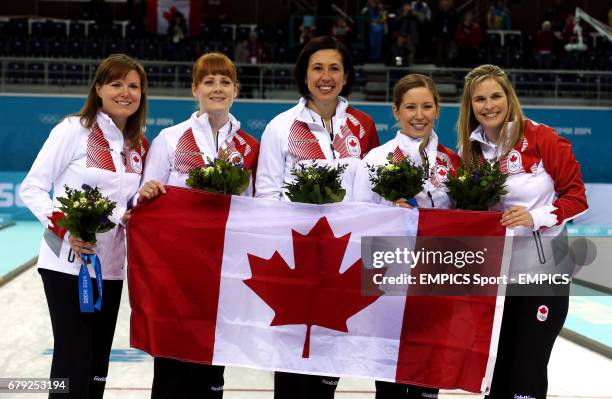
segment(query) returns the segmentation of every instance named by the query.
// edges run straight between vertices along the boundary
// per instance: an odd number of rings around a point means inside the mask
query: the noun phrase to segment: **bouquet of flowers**
[[[401,198],[410,199],[423,190],[423,186],[427,176],[427,172],[423,167],[417,166],[406,157],[399,162],[393,160],[393,154],[391,153],[387,156],[388,163],[385,165],[368,165],[370,173],[370,181],[373,185],[372,190],[388,201],[393,202]]]
[[[65,186],[66,197],[57,197],[61,205],[60,210],[66,216],[56,222],[60,226],[66,228],[73,237],[77,237],[86,242],[96,243],[96,233],[103,233],[112,229],[116,225],[108,219],[116,206],[116,202],[110,200],[102,195],[98,188],[83,184],[81,191]],[[81,254],[81,264],[78,281],[79,303],[81,312],[91,313],[96,309],[101,311],[103,281],[102,270],[100,261],[96,254]],[[88,263],[92,264],[96,277],[98,293],[98,299],[94,305],[92,283],[87,267]]]
[[[290,171],[295,178],[293,182],[285,184],[283,188],[287,189],[287,195],[292,202],[298,202],[316,204],[321,204],[341,202],[347,192],[341,186],[341,178],[342,174],[346,169],[347,165],[339,165],[334,167],[328,165],[318,166],[316,162],[309,166],[305,166],[300,164],[298,168],[294,168]]]
[[[446,185],[449,191],[449,195],[456,203],[457,209],[470,210],[488,210],[498,203],[502,196],[508,193],[504,187],[507,176],[501,173],[498,162],[491,163],[485,159],[481,166],[475,165],[469,168],[462,165],[456,170],[456,177],[449,173]]]
[[[220,156],[212,161],[209,158],[207,163],[204,167],[192,169],[189,173],[186,183],[189,187],[206,191],[234,195],[239,195],[247,189],[250,181],[251,171],[244,168],[244,164],[230,160],[227,155],[223,153]]]
[[[56,197],[61,204],[60,211],[64,213],[65,217],[57,221],[58,225],[67,229],[73,237],[77,237],[87,242],[96,243],[96,234],[106,232],[112,229],[116,225],[108,219],[116,206],[116,202],[110,200],[102,195],[97,187],[93,188],[90,185],[82,184],[82,191],[65,186],[66,197]]]

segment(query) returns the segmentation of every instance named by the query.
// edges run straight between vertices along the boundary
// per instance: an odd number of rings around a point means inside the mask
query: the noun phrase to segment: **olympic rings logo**
[[[46,124],[56,124],[60,121],[61,116],[57,114],[39,114],[38,118],[41,123]]]
[[[248,125],[250,129],[259,131],[264,129],[267,124],[267,120],[257,119],[250,119],[247,121],[247,125]]]

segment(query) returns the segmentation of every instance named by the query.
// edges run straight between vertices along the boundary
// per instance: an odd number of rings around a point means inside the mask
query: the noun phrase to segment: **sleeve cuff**
[[[553,213],[557,208],[553,206],[543,206],[538,208],[537,208],[530,211],[533,221],[534,225],[532,230],[536,231],[544,227],[550,227],[554,226],[558,223],[557,216]]]
[[[58,225],[57,222],[62,219],[66,217],[64,213],[60,211],[55,211],[47,218],[51,223],[46,227],[60,238],[63,240],[67,232],[67,229]]]

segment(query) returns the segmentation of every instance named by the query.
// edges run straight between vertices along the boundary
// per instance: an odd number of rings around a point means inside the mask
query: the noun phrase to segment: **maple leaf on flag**
[[[365,269],[360,258],[341,274],[339,270],[351,235],[351,232],[341,237],[335,237],[326,217],[321,217],[309,233],[304,235],[292,229],[295,268],[291,269],[277,250],[269,260],[248,253],[252,277],[244,281],[264,302],[274,310],[275,314],[270,326],[306,324],[307,328],[302,357],[309,358],[311,326],[316,325],[343,332],[348,332],[347,322],[349,318],[374,302],[382,293],[373,282],[373,274],[380,273],[380,269]],[[379,294],[372,296],[362,296],[361,273],[364,273],[364,282],[371,286],[362,288]]]

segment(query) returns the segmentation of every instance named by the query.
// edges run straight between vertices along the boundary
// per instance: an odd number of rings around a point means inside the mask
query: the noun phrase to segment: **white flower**
[[[211,166],[207,166],[209,167],[203,168],[203,173],[205,177],[211,176],[210,175],[214,172],[214,168]],[[220,172],[220,167],[219,170]]]
[[[399,167],[397,165],[393,164],[389,164],[384,167],[384,170],[389,171],[393,171],[399,169]]]

